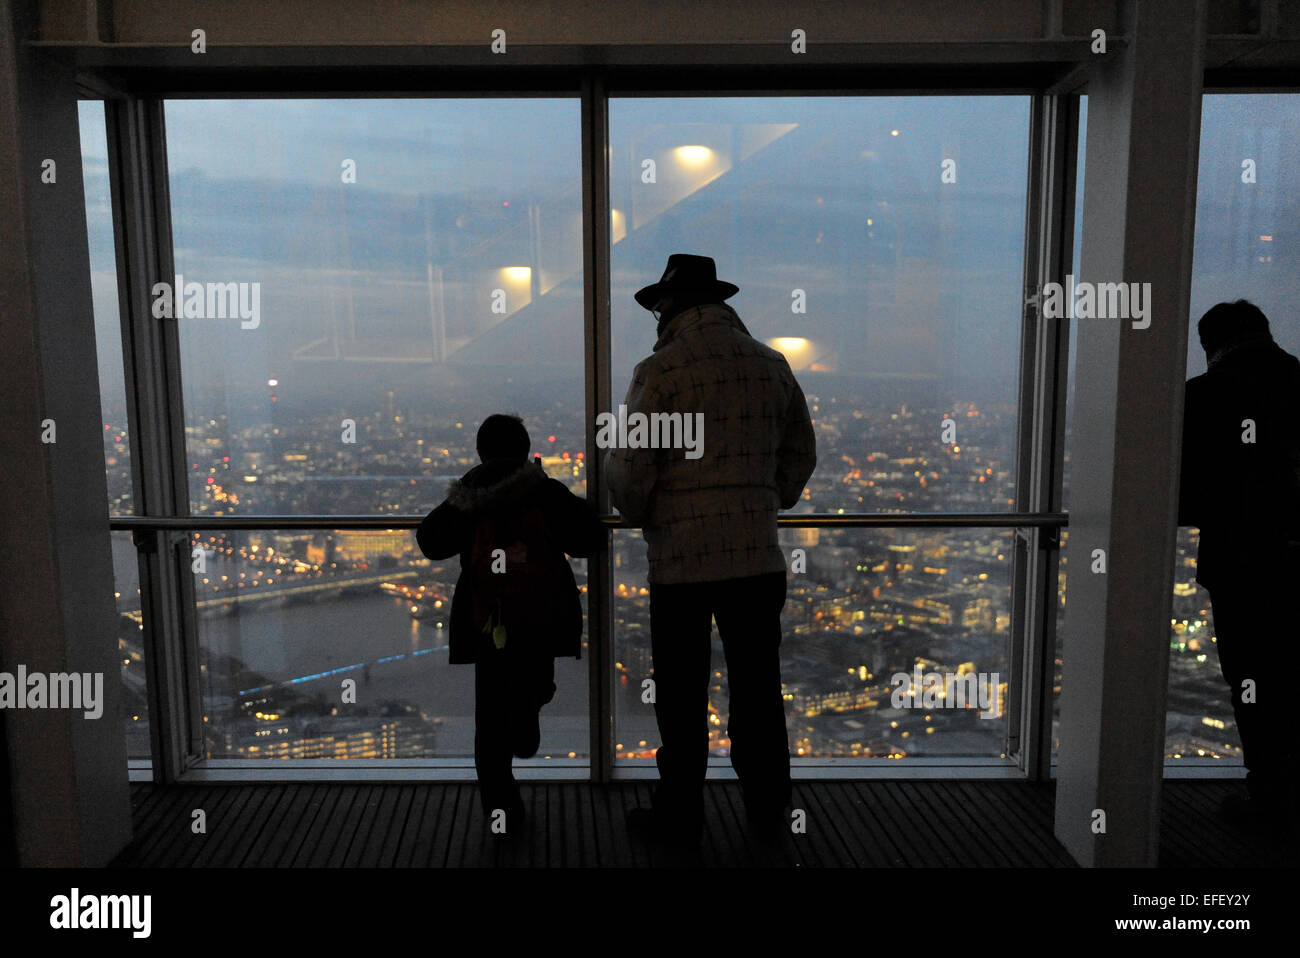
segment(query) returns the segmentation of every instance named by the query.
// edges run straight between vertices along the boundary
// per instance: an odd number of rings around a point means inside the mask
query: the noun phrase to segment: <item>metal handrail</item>
[[[305,515],[213,516],[196,515],[184,517],[139,516],[113,516],[108,520],[112,531],[186,530],[335,529],[367,529],[380,530],[418,528],[424,516],[324,515]],[[1068,526],[1068,513],[958,513],[908,514],[874,513],[841,514],[835,513],[787,514],[778,516],[778,527],[910,527],[1063,528]],[[636,529],[640,525],[629,523],[619,514],[604,514],[598,518],[606,527]]]

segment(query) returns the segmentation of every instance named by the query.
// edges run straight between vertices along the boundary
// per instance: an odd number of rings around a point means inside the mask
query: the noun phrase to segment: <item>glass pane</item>
[[[611,144],[613,383],[620,400],[636,363],[652,351],[656,322],[633,298],[634,291],[659,279],[670,252],[712,255],[720,278],[741,288],[729,301],[755,337],[783,351],[799,378],[817,428],[818,465],[798,512],[1014,511],[1016,387],[1022,289],[1029,103],[1026,97],[617,98],[610,103]]]
[[[584,400],[580,129],[577,99],[445,100],[184,100],[165,104],[178,296],[171,301],[179,316],[192,511],[205,514],[414,514],[440,501],[446,484],[476,463],[475,428],[489,413],[518,411],[530,429],[534,452],[583,491]]]
[[[1002,512],[1014,510],[1017,363],[1021,312],[1029,105],[1028,97],[621,98],[611,101],[612,370],[616,403],[625,391],[635,364],[653,351],[655,320],[633,300],[634,291],[659,279],[670,252],[690,252],[714,257],[720,278],[741,288],[729,301],[754,336],[785,353],[805,392],[818,437],[818,467],[796,512]],[[810,542],[807,574],[791,574],[782,661],[795,756],[1002,755],[1006,728],[1000,719],[957,728],[968,716],[911,713],[885,721],[893,673],[973,669],[1006,678],[1006,574],[1000,566],[982,581],[971,580],[967,562],[980,563],[1006,535],[995,530],[948,532],[788,530],[789,546]],[[641,703],[641,683],[651,669],[645,550],[639,531],[615,535],[616,755],[644,759],[658,743],[652,709]],[[726,754],[726,677],[718,644],[710,693],[713,754]],[[959,561],[891,565],[890,545],[964,557]],[[913,602],[942,604],[944,611],[911,611]],[[794,611],[801,601],[815,605],[814,620]],[[915,630],[913,641],[890,644],[903,630]]]
[[[137,550],[131,532],[113,532],[111,545],[115,580],[115,595],[118,627],[117,640],[122,662],[122,676],[125,689],[124,713],[126,726],[128,759],[151,759],[146,661],[142,635],[143,625]]]
[[[782,529],[782,545],[806,550],[807,572],[789,573],[781,652],[781,670],[792,758],[1005,757],[1006,736],[1012,532],[998,530]],[[652,705],[642,703],[642,682],[653,675],[645,543],[634,529],[614,533],[616,756],[627,759],[651,758],[659,742]],[[708,720],[711,755],[727,756],[728,684],[722,645],[714,629]]]
[[[121,332],[104,106],[102,101],[79,101],[79,119],[95,330],[104,435],[109,515],[129,515],[133,513],[128,418]]]
[[[202,571],[196,574],[206,757],[214,759],[338,758],[343,759],[472,758],[474,741],[474,666],[448,664],[447,632],[452,591],[460,568],[458,558],[432,564],[420,553],[411,530],[364,531],[197,533],[193,542],[203,550]],[[541,759],[586,758],[588,751],[588,690],[586,660],[556,659],[556,698],[541,710]],[[584,594],[585,619],[585,563],[578,562],[574,571]]]
[[[215,514],[424,514],[444,498],[448,484],[477,464],[476,428],[492,412],[519,412],[548,473],[585,496],[585,444],[580,124],[578,99],[175,101],[165,105],[172,204],[192,512]],[[209,757],[470,757],[473,745],[473,669],[449,669],[438,617],[423,600],[436,591],[448,599],[460,564],[430,564],[409,532],[274,532],[199,537],[214,553],[203,583],[202,632]],[[559,660],[556,699],[543,710],[543,757],[585,757],[589,747],[586,662]],[[342,682],[356,673],[357,707],[338,701]]]
[[[1187,369],[1188,378],[1206,372],[1206,358],[1196,331],[1196,322],[1215,303],[1245,298],[1258,305],[1268,318],[1273,338],[1286,352],[1300,356],[1300,319],[1293,310],[1300,288],[1296,259],[1287,243],[1285,229],[1300,213],[1291,185],[1300,174],[1300,96],[1289,94],[1207,95],[1203,97],[1193,273],[1190,302]],[[1165,756],[1170,759],[1241,761],[1241,746],[1228,688],[1220,669],[1212,604],[1208,592],[1195,582],[1199,529],[1180,528],[1177,542]],[[1261,643],[1286,642],[1287,635],[1258,636]],[[1183,454],[1196,456],[1195,448]]]
[[[102,101],[79,101],[79,121],[89,254],[108,497],[107,510],[110,516],[131,515],[133,510],[130,446],[109,177],[105,111]],[[151,759],[146,671],[141,629],[137,553],[130,533],[112,533],[115,599],[118,616],[118,645],[122,661],[122,676],[126,691],[125,712],[128,759]]]

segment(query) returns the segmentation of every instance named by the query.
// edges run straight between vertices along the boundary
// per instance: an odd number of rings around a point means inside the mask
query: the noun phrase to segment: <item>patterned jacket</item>
[[[625,402],[629,421],[636,412],[703,413],[702,456],[688,459],[684,449],[614,448],[605,457],[612,502],[629,521],[642,525],[649,552],[649,582],[659,584],[710,581],[786,570],[786,562],[777,538],[777,512],[795,506],[816,464],[815,438],[804,394],[783,355],[751,337],[733,308],[717,302],[688,308],[668,321],[651,355],[636,366]]]

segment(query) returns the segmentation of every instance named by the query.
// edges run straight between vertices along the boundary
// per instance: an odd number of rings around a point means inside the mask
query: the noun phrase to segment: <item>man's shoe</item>
[[[748,828],[751,835],[762,840],[772,840],[789,833],[790,819],[788,811],[793,801],[788,791],[781,797],[773,797],[753,789],[749,794],[742,794]]]
[[[629,833],[644,842],[653,843],[659,841],[659,835],[656,820],[653,809],[638,808],[628,810],[626,817]]]
[[[784,809],[774,809],[761,812],[747,812],[747,822],[751,833],[758,841],[770,843],[782,840],[789,832],[789,822]]]

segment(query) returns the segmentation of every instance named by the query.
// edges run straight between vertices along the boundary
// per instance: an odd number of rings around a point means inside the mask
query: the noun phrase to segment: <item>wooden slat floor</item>
[[[627,834],[626,810],[650,804],[652,783],[522,783],[529,821],[509,837],[491,836],[472,784],[228,784],[132,787],[135,840],[113,865],[126,868],[315,867],[641,867],[694,865],[716,867],[1073,867],[1072,859],[1052,834],[1054,785],[987,781],[796,782],[794,807],[805,811],[806,831],[765,845],[748,835],[738,784],[718,781],[706,785],[706,829],[698,856],[646,846]],[[1161,866],[1173,867],[1235,867],[1287,865],[1280,843],[1223,822],[1217,812],[1221,797],[1241,787],[1237,782],[1166,782],[1162,810]],[[193,810],[204,810],[207,832],[196,835],[191,828]]]

